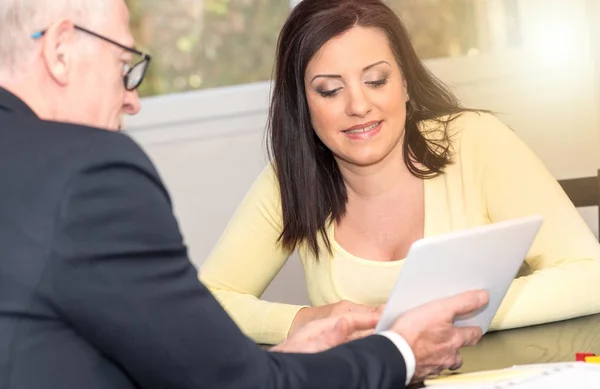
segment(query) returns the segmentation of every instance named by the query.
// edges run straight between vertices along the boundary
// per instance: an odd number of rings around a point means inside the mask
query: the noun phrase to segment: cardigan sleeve
[[[495,222],[536,214],[544,216],[544,222],[526,259],[533,273],[516,279],[511,286],[492,324],[491,329],[504,329],[550,322],[600,312],[600,245],[556,180],[537,157],[515,133],[493,116],[485,114],[476,119],[477,126],[467,129],[461,140],[461,148],[471,150],[480,179],[482,192],[490,221]]]
[[[273,168],[270,164],[262,172],[246,195],[211,254],[200,270],[200,279],[210,290],[246,335],[258,343],[277,344],[287,337],[288,332],[297,313],[303,306],[285,304],[263,301],[260,297],[288,259],[291,253],[283,249],[277,242],[282,226],[282,212],[276,176]]]

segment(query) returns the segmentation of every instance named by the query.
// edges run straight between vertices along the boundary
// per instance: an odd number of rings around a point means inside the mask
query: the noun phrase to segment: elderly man
[[[311,323],[296,335],[270,351],[261,350],[240,332],[199,280],[191,264],[170,205],[168,194],[150,161],[135,143],[117,131],[123,114],[136,114],[141,107],[135,90],[142,81],[151,57],[134,49],[124,0],[1,0],[0,5],[0,215],[0,388],[13,389],[56,388],[195,388],[397,388],[442,369],[460,366],[459,347],[475,343],[482,334],[478,328],[454,328],[452,318],[482,307],[488,297],[482,292],[469,293],[419,308],[402,316],[391,331],[343,344],[355,332],[374,327],[378,313]]]

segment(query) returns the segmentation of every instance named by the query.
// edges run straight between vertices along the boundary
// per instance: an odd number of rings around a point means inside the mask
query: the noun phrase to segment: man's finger
[[[448,298],[443,301],[443,306],[450,309],[454,316],[464,315],[472,312],[486,305],[489,300],[487,292],[483,291],[470,291]]]
[[[460,368],[462,366],[463,362],[462,358],[458,353],[457,355],[454,362],[450,367],[449,365],[449,370],[456,370]]]
[[[333,338],[332,341],[336,344],[344,342],[353,331],[350,327],[349,322],[345,317],[340,317],[337,321],[334,327],[334,333],[332,334]]]
[[[361,331],[353,332],[347,339],[347,341],[351,341],[361,339],[370,335],[375,331],[372,330],[369,330],[365,331]]]
[[[457,328],[457,330],[462,340],[462,346],[474,346],[481,338],[483,334],[481,328],[474,326],[469,327]]]
[[[380,312],[369,312],[367,313],[358,313],[345,315],[344,318],[348,320],[348,326],[352,332],[357,331],[361,331],[373,329],[377,324],[380,317]]]

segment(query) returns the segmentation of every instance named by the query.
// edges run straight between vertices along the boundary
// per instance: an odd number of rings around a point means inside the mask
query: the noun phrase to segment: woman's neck
[[[356,198],[365,200],[384,197],[388,194],[396,194],[403,187],[407,180],[416,179],[409,170],[404,161],[403,156],[402,144],[401,143],[380,161],[372,165],[366,166],[359,166],[353,165],[344,161],[338,161],[338,165],[343,179],[346,186],[349,200]]]

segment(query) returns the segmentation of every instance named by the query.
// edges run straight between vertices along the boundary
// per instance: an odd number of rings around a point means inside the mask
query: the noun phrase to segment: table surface
[[[468,372],[503,368],[521,364],[575,361],[575,353],[580,352],[590,352],[600,355],[600,314],[596,314],[564,321],[516,329],[487,333],[476,346],[462,349],[461,353],[464,362],[460,372]]]
[[[485,335],[476,346],[461,349],[464,364],[457,372],[470,372],[504,368],[516,365],[555,362],[566,362],[575,361],[575,353],[580,352],[589,352],[600,355],[600,314],[588,316],[552,323],[515,329],[492,332]],[[422,384],[410,385],[410,388],[423,388]],[[271,346],[262,345],[266,348]]]

